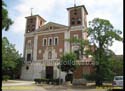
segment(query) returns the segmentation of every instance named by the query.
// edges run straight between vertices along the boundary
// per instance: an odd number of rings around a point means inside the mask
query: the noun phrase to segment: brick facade
[[[38,36],[38,40],[37,51],[37,58],[38,60],[42,60],[43,58],[43,53],[45,53],[45,51],[48,47],[51,51],[52,46],[56,51],[57,55],[57,59],[61,57],[60,56],[64,53],[64,40],[65,42],[64,37],[64,33],[55,33],[55,34],[41,35]],[[55,45],[48,46],[48,39],[51,38],[54,40],[54,37],[58,37],[58,43],[59,44]],[[46,38],[47,40],[47,45],[45,46],[43,46],[43,39]],[[40,50],[43,52],[39,53],[39,51]],[[62,50],[61,52],[59,51]]]
[[[70,39],[76,36],[77,37],[80,39],[87,39],[87,32],[83,32],[83,31],[87,26],[87,17],[86,17],[88,13],[84,5],[80,6],[68,8],[67,8],[69,15],[69,22],[70,22],[68,26],[52,22],[49,22],[45,24],[46,20],[45,20],[41,17],[39,15],[35,15],[26,17],[27,21],[26,26],[25,38],[24,49],[24,53],[25,63],[22,68],[22,72],[21,79],[25,79],[32,80],[37,77],[38,78],[47,78],[51,75],[49,73],[48,75],[47,68],[50,67],[53,69],[53,70],[51,74],[53,78],[58,78],[59,76],[59,69],[57,68],[57,64],[47,65],[46,65],[41,61],[55,62],[55,60],[57,60],[59,64],[59,61],[58,61],[63,54],[70,51],[74,52],[74,48],[71,46],[75,46],[74,47],[76,46],[69,43],[71,42],[67,42],[66,39]],[[74,73],[74,78],[78,79],[81,78],[82,78],[82,74],[87,72],[91,72],[92,67],[90,66],[85,66],[81,65],[79,68],[78,67]],[[28,61],[27,63],[27,58],[28,54],[31,54],[32,59],[30,63]],[[65,78],[66,73],[65,72],[61,72],[61,78],[63,78],[65,82]],[[85,59],[84,59],[77,60],[83,62],[87,60],[87,58]],[[25,66],[29,66],[31,68],[28,70],[26,70]],[[30,45],[28,44],[29,42],[30,44]]]
[[[94,71],[93,68],[93,66],[91,65],[83,65],[85,66],[82,65],[78,67],[74,72],[74,78],[77,79],[83,78],[84,74],[88,74]]]

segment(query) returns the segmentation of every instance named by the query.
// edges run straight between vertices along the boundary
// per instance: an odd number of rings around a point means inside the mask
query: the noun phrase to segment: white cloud
[[[11,30],[15,33],[19,33],[23,35],[25,31],[25,27],[26,21],[25,17],[30,15],[30,8],[34,8],[33,10],[33,14],[38,14],[42,17],[49,21],[52,19],[53,23],[55,21],[61,23],[67,24],[68,22],[68,16],[65,16],[68,15],[68,11],[65,15],[66,11],[66,8],[71,7],[73,6],[74,2],[74,0],[20,0],[20,2],[16,5],[12,7],[12,11],[10,13],[11,15],[9,16],[13,17],[14,23],[11,27]],[[84,4],[88,12],[89,13],[87,18],[88,20],[89,21],[96,17],[98,17],[110,20],[113,25],[118,29],[121,29],[123,32],[123,0],[76,0],[76,5],[82,5]],[[114,43],[114,46],[112,47],[116,52],[117,53],[122,53],[123,49],[123,46],[119,43]],[[121,46],[119,47],[122,49],[115,49],[116,45],[116,44]],[[52,16],[54,17],[51,17]]]
[[[116,55],[120,55],[123,54],[123,43],[118,41],[115,41],[111,47],[108,47],[114,52],[115,52]]]
[[[98,17],[103,18],[110,20],[113,25],[117,28],[119,29],[120,28],[123,32],[123,1],[121,0],[88,0],[83,2],[85,2],[85,7],[86,5],[89,14],[88,16],[88,20],[92,20],[94,17]],[[91,1],[90,2],[90,3],[87,2]]]
[[[30,8],[35,8],[33,9],[33,14],[40,14],[42,17],[48,18],[49,16],[51,16],[52,12],[60,13],[60,12],[65,12],[65,8],[64,7],[71,7],[71,4],[73,6],[74,1],[73,0],[69,0],[67,1],[67,0],[52,0],[50,1],[50,0],[21,0],[19,4],[13,7],[13,10],[15,10],[17,14],[18,13],[18,16],[15,17],[14,20],[15,23],[13,24],[12,29],[13,31],[18,33],[18,32],[21,32],[24,33],[24,30],[25,30],[25,18],[24,17],[28,16],[28,15],[30,15]],[[120,13],[121,14],[123,9],[123,6],[121,5],[123,2],[122,0],[109,0],[108,2],[107,0],[87,0],[87,1],[86,0],[80,0],[78,1],[76,0],[76,3],[77,5],[81,5],[84,4],[85,5],[89,13],[89,15],[88,15],[88,21],[92,20],[93,18],[95,18],[95,17],[105,18],[105,19],[109,19],[113,23],[113,25],[115,24],[118,28],[120,28],[118,27],[118,23],[120,23],[121,22],[122,24],[120,24],[120,27],[124,27],[122,26],[123,25],[122,20],[124,19],[122,17],[119,17],[123,19],[120,21],[119,18],[115,17],[117,15],[117,13]],[[56,7],[57,5],[62,8],[59,8],[59,9],[64,10],[64,11],[60,11],[60,10],[58,10],[58,8],[55,9],[54,7]],[[16,28],[17,26],[18,28]],[[115,11],[116,10],[116,12]],[[111,12],[111,11],[113,11]],[[66,15],[64,14],[64,15]],[[56,15],[55,16],[56,17]],[[70,6],[69,6],[70,5]],[[47,17],[48,16],[48,17]],[[65,17],[65,16],[64,16]],[[63,20],[64,20],[64,19]]]
[[[24,33],[25,31],[25,23],[26,25],[25,21],[26,23],[25,17],[30,15],[31,11],[30,13],[30,8],[35,8],[33,10],[33,14],[37,14],[40,13],[38,14],[48,15],[52,12],[53,6],[54,8],[55,2],[57,0],[50,0],[52,1],[48,0],[21,0],[21,2],[17,5],[14,7],[13,6],[13,10],[15,10],[15,12],[10,14],[13,14],[14,17],[14,13],[18,13],[18,16],[15,16],[14,19],[14,23],[11,28],[12,31],[16,33]]]

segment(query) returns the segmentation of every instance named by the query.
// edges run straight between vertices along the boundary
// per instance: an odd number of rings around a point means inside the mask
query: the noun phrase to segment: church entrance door
[[[53,66],[46,66],[46,78],[49,79],[53,79]]]

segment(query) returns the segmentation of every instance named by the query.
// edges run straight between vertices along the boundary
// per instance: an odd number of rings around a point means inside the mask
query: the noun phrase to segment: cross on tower
[[[32,9],[34,8],[31,8],[31,17],[32,15]]]
[[[76,5],[76,0],[74,0],[74,8]]]

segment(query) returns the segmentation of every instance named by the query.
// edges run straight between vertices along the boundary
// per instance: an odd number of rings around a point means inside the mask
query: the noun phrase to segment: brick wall
[[[37,50],[37,59],[39,60],[43,59],[43,53],[45,52],[46,48],[51,48],[52,47],[56,50],[57,54],[57,58],[59,58],[62,53],[63,55],[64,49],[64,33],[55,33],[55,34],[41,35],[38,36],[38,41]],[[54,37],[58,37],[58,42],[59,40],[58,45],[56,45],[48,46],[48,38],[51,37],[52,37],[54,41]],[[47,46],[43,46],[43,38],[47,38]],[[41,50],[41,54],[40,55],[38,51]],[[59,52],[60,49],[62,49],[62,52]]]

